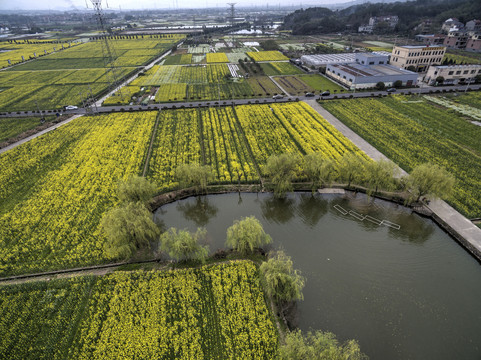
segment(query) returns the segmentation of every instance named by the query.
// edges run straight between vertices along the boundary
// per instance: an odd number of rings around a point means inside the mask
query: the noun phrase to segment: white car
[[[69,105],[65,107],[65,110],[75,110],[79,108],[77,106]]]
[[[283,95],[278,94],[276,95],[275,95],[271,98],[276,99],[283,99]]]

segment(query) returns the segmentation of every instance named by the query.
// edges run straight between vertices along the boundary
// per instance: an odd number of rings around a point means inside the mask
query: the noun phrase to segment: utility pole
[[[92,2],[95,12],[97,22],[102,33],[101,40],[104,65],[107,70],[107,77],[110,78],[109,89],[113,91],[120,83],[120,76],[119,78],[120,69],[116,66],[115,62],[117,58],[117,54],[113,45],[109,38],[109,34],[107,31],[107,27],[102,8],[102,0],[89,0]],[[120,87],[116,90],[121,98],[125,96],[130,98],[130,93],[126,87],[123,91]]]

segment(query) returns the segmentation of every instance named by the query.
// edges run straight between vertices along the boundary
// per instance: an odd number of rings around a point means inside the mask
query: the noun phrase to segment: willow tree
[[[338,341],[333,333],[320,331],[313,332],[309,332],[305,335],[299,330],[287,333],[285,340],[285,344],[282,344],[279,349],[279,356],[281,360],[303,360],[307,359],[314,360],[368,360],[367,356],[361,352],[359,345],[356,340],[349,340],[342,344]]]
[[[276,197],[283,197],[288,192],[293,190],[292,182],[295,178],[297,174],[299,159],[297,155],[293,154],[289,154],[276,155],[271,155],[267,160],[264,170],[274,187],[274,193]]]
[[[118,186],[117,192],[117,196],[119,200],[123,203],[132,202],[139,202],[143,203],[147,205],[148,201],[156,194],[157,190],[156,186],[148,181],[144,177],[133,175],[128,178],[124,181],[121,181]]]
[[[455,178],[443,168],[437,165],[426,163],[415,167],[406,179],[406,188],[411,194],[411,200],[419,201],[422,197],[441,198],[449,196],[453,189],[455,182]]]
[[[251,253],[257,248],[259,248],[272,242],[272,238],[267,234],[265,232],[261,223],[253,216],[243,218],[240,220],[235,220],[233,225],[227,229],[227,236],[226,245],[234,249],[244,255]]]
[[[208,182],[212,180],[213,176],[211,167],[207,165],[203,166],[197,163],[193,163],[189,164],[183,164],[176,168],[175,175],[177,180],[182,187],[195,187],[197,191],[206,191]]]
[[[305,284],[305,279],[301,276],[299,271],[293,269],[293,263],[290,257],[285,254],[284,251],[276,251],[266,262],[262,263],[260,270],[266,286],[266,290],[269,296],[273,298],[280,307],[286,303],[292,302],[298,300],[303,300],[303,296],[302,291]]]
[[[335,177],[335,169],[333,161],[331,159],[327,158],[320,152],[316,152],[314,153],[310,153],[304,156],[302,165],[303,165],[302,169],[304,173],[312,184],[311,189],[313,192],[320,187],[331,183]]]
[[[208,246],[201,245],[201,241],[205,240],[207,232],[204,228],[198,228],[196,232],[192,233],[187,230],[178,230],[174,228],[171,228],[160,236],[161,249],[167,252],[171,258],[178,260],[192,260],[204,262],[208,254]]]
[[[363,178],[365,169],[364,162],[359,156],[354,153],[345,153],[339,161],[338,167],[341,180],[348,182],[348,187],[350,187],[352,182],[360,182]]]
[[[148,245],[150,241],[155,241],[158,237],[159,233],[159,229],[152,219],[152,213],[140,202],[130,202],[120,207],[114,208],[105,213],[101,221],[101,227],[105,234],[107,240],[104,246],[105,251],[108,257],[113,258],[122,258],[127,259],[131,257],[136,250]]]
[[[395,185],[395,180],[399,173],[399,167],[391,161],[382,159],[380,160],[367,163],[366,169],[368,184],[368,194],[371,195],[377,193],[379,189],[386,190],[390,190],[394,189]]]

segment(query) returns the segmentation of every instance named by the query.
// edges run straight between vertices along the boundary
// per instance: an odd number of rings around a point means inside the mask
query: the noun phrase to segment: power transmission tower
[[[107,79],[109,79],[109,90],[114,91],[120,84],[120,69],[116,65],[117,55],[109,34],[107,30],[107,26],[102,8],[102,0],[90,0],[93,5],[98,25],[102,34],[101,37],[102,51],[104,63],[104,66],[106,70]],[[126,87],[123,91],[120,87],[116,91],[118,96],[122,99],[127,96],[130,100],[130,93]]]
[[[236,3],[229,3],[227,4],[231,7],[230,12],[231,10],[231,16],[229,17],[231,22],[231,26],[233,27],[235,22],[235,10],[234,5],[235,7]]]

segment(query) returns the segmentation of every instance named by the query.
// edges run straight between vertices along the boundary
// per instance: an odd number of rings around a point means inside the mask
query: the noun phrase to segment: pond
[[[481,354],[481,265],[431,220],[412,214],[409,209],[386,201],[369,199],[365,195],[352,193],[323,195],[306,193],[296,193],[283,200],[274,199],[271,194],[236,193],[192,198],[165,205],[156,211],[155,218],[167,227],[186,228],[192,231],[201,226],[206,227],[211,252],[224,247],[227,229],[235,219],[253,215],[262,223],[266,232],[273,237],[273,248],[283,248],[292,258],[294,265],[307,278],[303,301],[298,304],[298,325],[302,330],[317,329],[334,332],[340,340],[357,339],[363,351],[372,359],[479,359]]]

